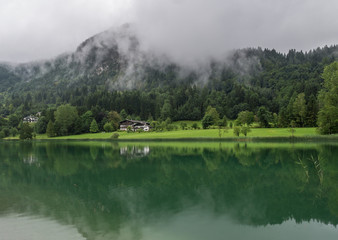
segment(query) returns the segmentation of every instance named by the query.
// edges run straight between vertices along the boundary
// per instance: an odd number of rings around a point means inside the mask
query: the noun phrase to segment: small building
[[[37,122],[39,118],[32,115],[30,115],[28,116],[23,118],[23,122],[26,123],[36,123]]]
[[[129,120],[127,119],[120,122],[120,130],[123,131],[127,131],[128,127],[130,126],[132,130],[133,131],[137,131],[138,129],[142,129],[144,131],[149,131],[151,127],[150,128],[150,123],[143,121],[133,120]]]

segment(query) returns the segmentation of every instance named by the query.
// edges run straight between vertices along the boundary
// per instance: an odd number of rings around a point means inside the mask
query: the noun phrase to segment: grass
[[[238,137],[234,136],[232,128],[225,131],[223,129],[199,129],[197,130],[177,130],[173,131],[153,132],[140,132],[142,133],[134,132],[130,133],[124,132],[119,132],[119,139],[124,140],[136,140],[159,139],[202,139],[243,139],[244,136],[242,134]],[[253,128],[247,137],[248,139],[257,138],[288,138],[292,135],[288,128]],[[110,139],[113,133],[88,133],[86,134],[76,135],[57,137],[53,138],[49,138],[44,134],[36,136],[36,139],[72,139],[76,140],[91,139]],[[320,138],[321,136],[316,132],[316,128],[295,128],[294,136],[302,138],[314,138],[312,137]],[[18,135],[17,137],[7,138],[8,139],[18,139]]]
[[[236,138],[233,133],[232,128],[226,131],[217,129],[208,129],[204,130],[200,129],[201,130],[182,130],[159,132],[155,132],[133,133],[120,133],[120,139],[176,139],[205,138]],[[248,137],[291,137],[291,134],[288,129],[277,128],[273,129],[255,128],[248,134]],[[294,134],[294,136],[299,137],[304,137],[317,136],[320,134],[316,133],[316,128],[298,128]]]

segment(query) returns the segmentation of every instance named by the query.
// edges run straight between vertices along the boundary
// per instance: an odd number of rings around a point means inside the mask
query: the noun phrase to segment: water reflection
[[[17,214],[47,217],[65,225],[74,226],[87,239],[183,239],[203,239],[204,233],[220,235],[210,238],[219,240],[226,229],[237,229],[242,233],[241,237],[255,235],[261,239],[275,231],[283,231],[294,223],[303,223],[298,233],[310,229],[337,234],[336,226],[338,221],[338,147],[333,145],[285,144],[266,145],[262,144],[202,143],[170,143],[163,146],[153,143],[63,142],[32,142],[28,143],[0,142],[0,215]]]

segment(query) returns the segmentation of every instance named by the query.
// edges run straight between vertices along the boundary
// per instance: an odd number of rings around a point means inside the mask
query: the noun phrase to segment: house
[[[123,131],[127,131],[128,127],[130,126],[132,130],[133,131],[137,131],[138,129],[142,129],[144,131],[149,131],[151,127],[150,128],[150,123],[143,121],[133,120],[129,120],[127,119],[120,122],[120,130]]]
[[[28,116],[23,118],[23,122],[26,123],[36,123],[37,122],[39,118],[32,115],[30,115]]]

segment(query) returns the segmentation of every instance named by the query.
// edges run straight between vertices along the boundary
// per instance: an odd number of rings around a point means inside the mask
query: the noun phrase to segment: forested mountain
[[[280,53],[272,49],[252,48],[236,50],[228,54],[222,59],[205,59],[204,63],[194,66],[175,63],[167,57],[156,55],[152,51],[143,49],[137,37],[130,26],[126,25],[118,29],[112,29],[85,40],[73,53],[63,54],[51,60],[21,64],[0,63],[0,116],[7,117],[14,114],[20,118],[26,115],[55,108],[60,105],[68,103],[76,107],[80,116],[90,109],[101,128],[108,111],[124,112],[132,117],[145,120],[149,119],[196,120],[202,119],[208,106],[216,108],[220,116],[235,119],[239,113],[246,110],[255,113],[262,108],[277,120],[279,126],[288,126],[293,119],[298,126],[316,126],[318,110],[318,95],[323,83],[322,75],[324,67],[338,59],[338,46],[320,48],[306,52],[291,50],[286,54]]]

